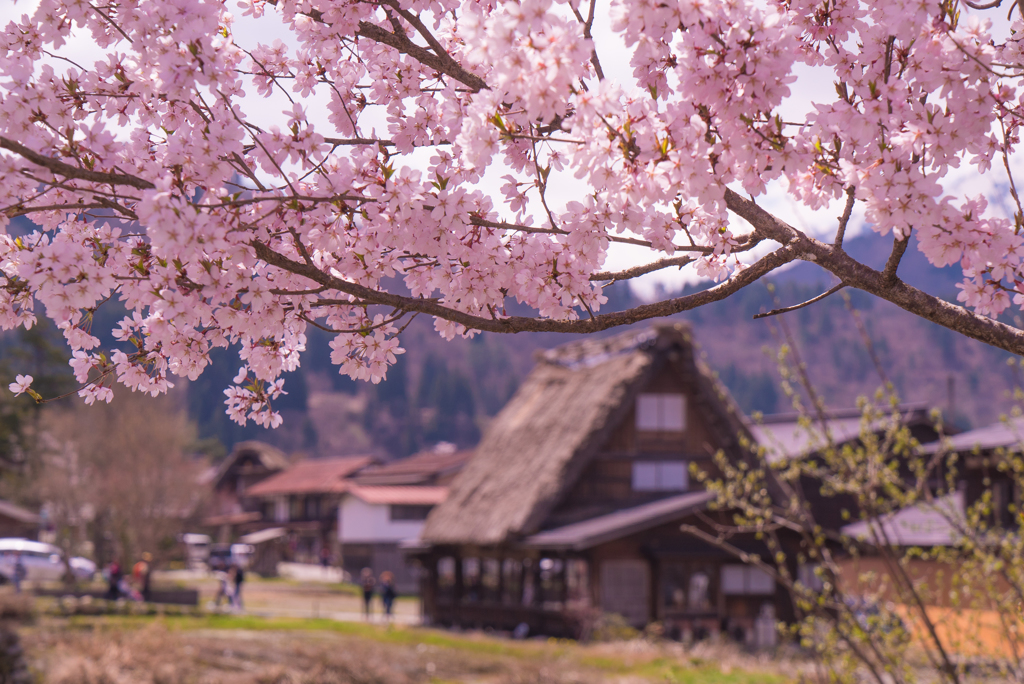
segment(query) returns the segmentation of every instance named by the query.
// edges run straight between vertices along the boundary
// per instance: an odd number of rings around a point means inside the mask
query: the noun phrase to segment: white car
[[[0,578],[8,582],[13,580],[18,553],[26,572],[25,579],[31,581],[60,581],[65,575],[68,569],[63,560],[61,550],[54,545],[18,538],[0,539]],[[96,565],[93,561],[80,557],[71,557],[69,565],[76,580],[89,580],[96,574]]]

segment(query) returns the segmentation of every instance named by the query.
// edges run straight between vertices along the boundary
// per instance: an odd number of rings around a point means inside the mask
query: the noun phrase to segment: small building
[[[339,501],[351,484],[349,477],[375,462],[369,455],[338,458],[312,459],[299,462],[249,488],[246,493],[247,505],[259,514],[260,528],[274,527],[286,529],[288,535],[287,560],[312,563],[320,563],[325,548],[332,559],[339,556],[337,525]]]
[[[376,576],[385,570],[393,572],[396,590],[400,593],[415,593],[419,590],[418,576],[405,560],[401,545],[417,540],[430,510],[447,496],[447,487],[390,485],[374,486],[352,485],[342,496],[338,511],[338,533],[344,569],[355,580],[364,568],[370,568]]]
[[[237,443],[232,451],[209,476],[209,484],[213,493],[202,525],[216,531],[216,538],[223,543],[233,539],[238,532],[258,528],[262,517],[257,502],[248,497],[251,487],[271,476],[288,468],[288,460],[282,452],[273,446],[256,440]]]
[[[681,523],[706,525],[711,495],[689,479],[691,463],[714,474],[713,455],[721,449],[730,459],[744,458],[743,440],[753,440],[742,415],[712,373],[696,357],[687,327],[668,325],[602,339],[589,339],[540,354],[537,366],[489,427],[471,460],[452,483],[448,497],[429,514],[415,556],[423,567],[423,611],[429,623],[512,629],[525,622],[532,632],[569,636],[584,634],[598,614],[617,614],[637,628],[659,620],[669,635],[698,637],[727,631],[757,646],[774,639],[774,621],[792,611],[787,597],[769,576],[680,531]],[[767,551],[752,536],[731,542],[753,554]]]
[[[386,569],[394,574],[397,590],[401,593],[416,593],[419,589],[417,575],[404,556],[402,547],[418,539],[429,512],[446,498],[447,486],[471,456],[471,452],[458,451],[450,444],[440,444],[433,449],[397,461],[368,467],[353,475],[352,483],[342,496],[338,512],[338,535],[341,546],[344,570],[356,579],[363,568],[370,568],[376,576]]]
[[[975,506],[988,491],[991,495],[991,511],[986,522],[996,528],[1011,529],[1019,528],[1022,518],[1014,514],[1014,510],[1020,512],[1024,494],[1020,489],[1011,459],[1019,458],[1024,449],[1024,418],[1017,417],[960,433],[925,446],[922,450],[925,454],[956,453],[960,457],[956,465],[959,486],[963,495],[962,507],[966,510]],[[947,474],[938,469],[934,478],[941,483]]]

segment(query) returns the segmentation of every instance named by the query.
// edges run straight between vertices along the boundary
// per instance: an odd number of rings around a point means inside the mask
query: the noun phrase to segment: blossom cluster
[[[948,180],[964,167],[1006,183],[1024,114],[1024,24],[1018,18],[1009,39],[997,43],[983,14],[928,0],[612,0],[610,7],[552,0],[244,0],[114,0],[101,8],[76,0],[41,0],[34,11],[6,25],[0,47],[0,229],[0,327],[31,326],[41,311],[63,330],[85,401],[110,401],[114,383],[155,395],[204,371],[213,348],[238,345],[243,366],[225,401],[231,418],[274,427],[281,421],[271,402],[284,391],[280,374],[298,368],[310,325],[333,332],[331,359],[344,374],[378,383],[402,351],[397,336],[409,313],[427,311],[444,337],[473,334],[473,321],[505,319],[509,301],[532,307],[539,318],[570,321],[595,316],[606,301],[598,274],[614,241],[646,247],[653,261],[692,252],[698,274],[721,281],[743,268],[736,254],[750,242],[736,233],[725,199],[729,186],[757,200],[779,180],[795,200],[813,211],[850,195],[875,231],[913,236],[932,263],[963,268],[960,302],[985,315],[1024,305],[1024,209],[1001,217],[984,197],[961,197]],[[780,113],[801,73],[828,71],[836,90],[817,89],[810,112],[795,122]],[[129,311],[113,333],[120,347],[103,351],[91,327],[96,308],[115,298]],[[272,25],[283,39],[252,45],[234,30],[236,15]],[[627,51],[634,81],[606,78],[600,59]],[[620,47],[601,45],[592,38],[594,14],[610,14]],[[103,58],[86,65],[67,55],[68,45],[84,40],[102,50]],[[7,222],[24,214],[34,228],[15,231]],[[32,377],[19,376],[11,391],[26,392]]]

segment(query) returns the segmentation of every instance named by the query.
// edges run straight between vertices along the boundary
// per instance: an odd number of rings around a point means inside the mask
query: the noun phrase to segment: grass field
[[[125,616],[44,618],[20,631],[31,666],[42,681],[55,684],[442,684],[446,683],[483,684],[640,684],[651,682],[678,684],[778,684],[796,680],[795,665],[755,658],[726,647],[699,645],[685,650],[681,645],[638,642],[586,645],[554,640],[516,642],[474,633],[459,634],[438,630],[363,624],[314,619],[215,615],[195,617],[129,617]]]

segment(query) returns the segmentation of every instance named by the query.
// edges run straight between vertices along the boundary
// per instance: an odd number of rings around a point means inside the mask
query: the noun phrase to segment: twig
[[[780,308],[767,312],[755,314],[752,319],[758,319],[789,312],[800,309],[822,300],[844,288],[846,284],[840,283],[825,292],[802,303],[792,306]]]
[[[843,213],[839,219],[839,223],[835,239],[833,244],[836,249],[842,249],[846,229],[851,216],[853,207],[855,202],[855,188],[852,186],[846,190],[847,200]]]

